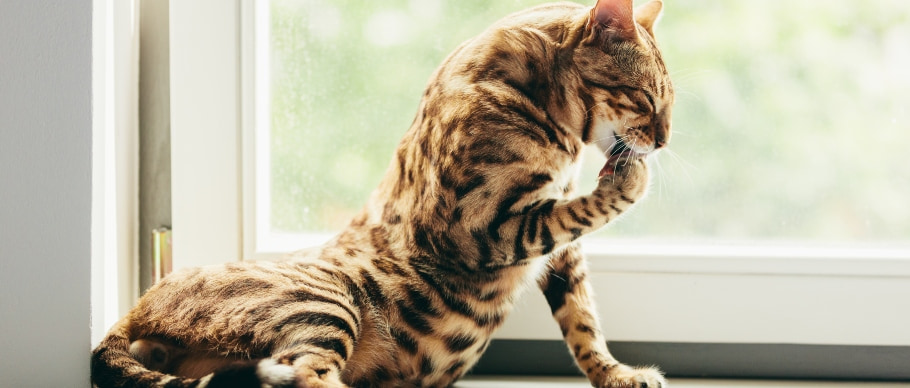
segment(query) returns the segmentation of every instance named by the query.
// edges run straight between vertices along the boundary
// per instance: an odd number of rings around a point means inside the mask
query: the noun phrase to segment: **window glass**
[[[613,236],[673,239],[792,240],[824,242],[910,242],[910,111],[910,2],[899,0],[844,1],[786,0],[746,1],[693,0],[667,3],[656,33],[677,90],[671,146],[652,159],[652,186],[649,196],[628,216],[600,233]],[[274,0],[270,4],[270,97],[270,128],[257,128],[270,133],[270,225],[278,233],[340,230],[362,206],[383,175],[395,147],[413,119],[426,79],[452,49],[502,16],[543,1],[429,0],[392,1]],[[587,159],[582,190],[591,190],[603,160],[596,153]]]

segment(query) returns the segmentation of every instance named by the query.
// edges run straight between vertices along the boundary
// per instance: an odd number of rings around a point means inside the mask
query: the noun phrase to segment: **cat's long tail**
[[[295,386],[294,370],[290,366],[277,364],[274,360],[268,358],[259,360],[240,361],[229,365],[199,379],[185,378],[150,370],[132,356],[129,350],[131,343],[128,329],[129,315],[115,324],[92,354],[91,363],[91,375],[94,385],[99,388],[208,388],[231,387],[263,387],[278,388]]]

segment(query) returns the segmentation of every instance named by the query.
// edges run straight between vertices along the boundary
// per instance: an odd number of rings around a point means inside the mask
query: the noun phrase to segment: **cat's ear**
[[[634,9],[634,18],[637,23],[646,29],[649,34],[654,37],[653,28],[662,13],[663,3],[661,0],[653,0],[649,2],[639,6]]]
[[[589,25],[593,28],[598,29],[609,34],[613,37],[625,40],[633,40],[637,38],[635,23],[633,16],[633,4],[632,0],[598,0],[596,4],[592,9],[590,14]]]

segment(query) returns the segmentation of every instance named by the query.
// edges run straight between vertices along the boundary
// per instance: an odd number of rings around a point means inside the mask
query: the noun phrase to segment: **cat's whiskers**
[[[672,158],[675,163],[681,167],[681,170],[686,177],[689,184],[693,184],[694,180],[689,172],[690,169],[698,172],[698,167],[690,163],[683,158],[677,153],[668,148],[665,148],[664,151]]]
[[[700,103],[704,103],[704,98],[700,95],[685,88],[677,88],[676,91],[677,95],[682,96],[692,97],[695,100]]]
[[[671,77],[673,80],[674,88],[677,95],[691,97],[700,103],[704,103],[704,98],[700,95],[688,89],[686,84],[694,84],[689,82],[710,74],[716,73],[717,71],[713,69],[683,69],[681,70],[671,72]]]
[[[701,69],[683,69],[671,72],[670,77],[673,81],[673,85],[680,85],[684,84],[689,81],[699,77],[712,74],[718,71],[714,69],[707,69],[703,68]]]

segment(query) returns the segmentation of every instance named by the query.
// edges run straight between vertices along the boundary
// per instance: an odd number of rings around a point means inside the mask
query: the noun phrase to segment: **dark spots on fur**
[[[456,172],[454,166],[450,165],[441,168],[439,174],[439,181],[441,186],[445,188],[451,188],[455,187],[456,191],[458,190],[457,185],[459,180]],[[452,163],[457,164],[457,160]]]
[[[525,234],[525,229],[528,220],[526,216],[525,218],[523,218],[515,237],[514,246],[514,260],[523,260],[527,258],[528,254],[524,244]]]
[[[472,147],[480,149],[474,149],[469,158],[471,165],[503,165],[516,163],[524,159],[521,155],[507,148],[487,142],[483,142],[483,147]]]
[[[447,219],[447,212],[450,207],[449,202],[448,196],[444,193],[438,193],[436,201],[437,204],[434,210],[434,212],[436,219],[441,221]]]
[[[463,373],[463,369],[465,365],[465,361],[460,360],[451,364],[446,370],[446,374],[448,375],[455,376],[459,376]]]
[[[348,351],[343,341],[337,338],[311,338],[300,341],[300,344],[310,345],[318,348],[335,352],[343,359],[347,359],[348,355]]]
[[[252,344],[256,338],[254,333],[250,332],[246,332],[238,337],[238,341],[240,344],[244,344],[246,348],[253,348]]]
[[[489,260],[491,256],[492,252],[489,242],[486,235],[482,232],[476,230],[471,232],[472,238],[473,238],[478,251],[478,259],[483,260]]]
[[[296,313],[290,315],[273,327],[274,332],[280,332],[290,325],[310,327],[332,327],[345,333],[348,337],[352,339],[356,338],[355,331],[347,321],[340,317],[331,314],[318,312],[304,311]]]
[[[431,359],[426,356],[422,356],[420,363],[420,370],[422,375],[427,376],[435,372],[435,367]]]
[[[322,368],[312,370],[320,377],[323,378],[329,373],[330,369]]]
[[[580,216],[570,207],[568,207],[567,210],[569,215],[575,223],[588,227],[592,227],[592,222],[588,219]]]
[[[579,355],[579,360],[582,361],[586,361],[593,357],[593,353],[591,352],[587,352],[580,356]],[[578,353],[577,351],[576,354]]]
[[[309,289],[313,291],[322,291],[328,294],[338,294],[339,290],[323,281],[316,279],[304,280],[298,276],[287,276],[287,280],[288,279],[301,289]],[[336,275],[328,275],[334,278]]]
[[[451,221],[452,224],[457,223],[461,221],[463,216],[463,208],[457,206],[453,211]]]
[[[417,247],[427,254],[438,257],[449,258],[459,257],[460,251],[454,240],[447,234],[441,231],[438,231],[429,225],[417,221],[413,223],[414,242]]]
[[[469,335],[463,334],[458,334],[447,338],[444,340],[449,351],[456,354],[461,352],[475,344],[477,340],[475,337]]]
[[[375,227],[370,230],[371,243],[376,250],[376,253],[383,258],[392,261],[398,261],[391,249],[388,237],[388,230],[384,227]],[[393,268],[391,272],[395,272]]]
[[[527,233],[529,242],[532,244],[536,243],[537,239],[538,229],[540,222],[540,218],[545,212],[542,206],[539,210],[535,211],[529,212],[528,231]]]
[[[543,288],[543,292],[553,314],[554,314],[565,305],[565,297],[569,290],[569,285],[567,280],[564,275],[557,274],[554,270],[547,274]]]
[[[455,189],[456,200],[459,200],[463,198],[468,194],[476,189],[485,183],[485,179],[482,175],[478,174],[471,177],[469,180],[458,186]]]
[[[645,98],[639,98],[632,100],[635,104],[634,112],[640,115],[649,115],[652,109],[649,101]]]
[[[497,327],[504,321],[504,316],[497,314],[485,314],[474,318],[479,327]]]
[[[480,301],[487,302],[491,301],[498,298],[503,294],[500,290],[494,290],[486,293],[485,293],[478,298]]]
[[[384,306],[388,304],[388,298],[383,294],[382,289],[373,276],[365,270],[361,270],[361,277],[363,278],[364,282],[363,286],[367,296],[370,300],[371,304],[375,306]]]
[[[592,327],[582,323],[580,323],[576,326],[576,330],[580,332],[590,334],[594,334],[594,330]]]
[[[534,173],[529,176],[526,182],[513,186],[508,192],[513,193],[501,201],[498,205],[496,214],[493,219],[488,225],[487,231],[490,238],[495,242],[500,241],[501,237],[499,228],[513,216],[511,209],[522,197],[539,189],[551,181],[552,177],[548,174],[544,173]]]
[[[323,295],[313,293],[310,289],[302,288],[300,289],[293,290],[285,292],[286,300],[282,302],[317,302],[336,306],[342,309],[359,325],[359,317],[351,308],[348,303],[336,300]]]
[[[380,383],[384,381],[388,381],[392,379],[392,375],[390,374],[388,369],[384,368],[379,368],[374,372],[373,373],[373,381]]]
[[[572,240],[575,240],[579,238],[583,235],[583,230],[579,228],[572,228],[569,230],[572,235]]]
[[[407,285],[405,288],[411,303],[416,310],[431,316],[437,317],[441,315],[439,311],[434,306],[431,300],[421,291],[411,285]]]
[[[555,246],[555,241],[550,230],[549,226],[545,224],[542,224],[541,231],[541,239],[543,247],[542,254],[548,254],[554,250]]]
[[[378,383],[391,380],[391,375],[388,369],[380,367],[375,370],[372,374],[374,381]]]
[[[416,310],[403,301],[398,301],[397,304],[401,318],[407,324],[416,331],[423,334],[429,334],[433,332],[433,327],[427,320],[423,313]]]
[[[582,210],[584,213],[585,217],[591,219],[596,217],[595,214],[588,209],[588,201],[586,197],[581,197],[582,201],[581,201],[583,206]]]
[[[405,331],[395,328],[391,328],[390,332],[398,347],[413,355],[417,353],[418,345],[417,340]]]
[[[440,248],[439,249],[440,257],[448,258],[452,258],[459,257],[461,251],[458,245],[452,238],[450,234],[444,233],[439,237]]]
[[[396,275],[400,277],[406,277],[410,275],[405,271],[402,267],[390,260],[383,258],[374,258],[372,261],[373,265],[381,272],[387,275]]]
[[[383,218],[384,222],[390,225],[396,225],[401,223],[401,216],[395,211],[394,207],[391,202],[386,204],[384,208],[383,214]]]
[[[418,221],[413,224],[412,228],[414,235],[415,242],[416,246],[425,252],[432,254],[435,253],[435,249],[433,245],[430,240],[430,235],[433,233],[429,226],[427,226],[422,223]]]
[[[454,287],[445,287],[436,277],[438,271],[431,271],[424,269],[420,266],[412,264],[417,274],[427,285],[431,287],[447,309],[475,321],[478,326],[483,327],[498,326],[503,321],[504,317],[497,314],[479,314],[468,304],[463,296],[459,295],[459,291],[454,289]]]

